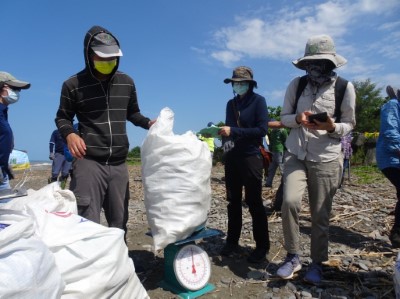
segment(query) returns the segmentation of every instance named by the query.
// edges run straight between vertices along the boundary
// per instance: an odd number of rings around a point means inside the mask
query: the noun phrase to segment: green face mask
[[[104,61],[98,61],[94,60],[94,68],[99,72],[102,74],[107,75],[111,73],[115,67],[117,63],[117,59],[112,59],[114,60]]]

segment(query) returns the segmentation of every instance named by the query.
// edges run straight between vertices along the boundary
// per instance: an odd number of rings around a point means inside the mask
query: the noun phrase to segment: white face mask
[[[7,91],[8,95],[6,96],[2,96],[3,99],[9,104],[13,104],[17,102],[18,102],[20,96],[20,92],[18,90],[14,90],[7,87],[5,88]]]

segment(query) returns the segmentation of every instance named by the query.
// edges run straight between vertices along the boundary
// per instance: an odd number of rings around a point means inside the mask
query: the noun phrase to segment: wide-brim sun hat
[[[115,38],[111,35],[107,33],[103,32],[96,34],[93,38],[90,44],[91,49],[95,52],[94,53],[100,57],[105,58],[121,56],[123,56],[122,52]]]
[[[340,67],[347,63],[347,60],[342,56],[336,53],[335,45],[332,38],[328,35],[322,34],[324,35],[317,35],[309,38],[306,44],[304,56],[292,62],[296,67],[300,69],[305,70],[305,66],[307,61],[320,60],[327,60],[331,61],[336,68]]]
[[[247,81],[249,82],[253,82],[255,87],[257,87],[257,83],[253,78],[253,72],[251,68],[250,67],[242,66],[238,66],[240,67],[236,67],[233,71],[232,78],[226,78],[224,81],[225,85],[226,84],[234,82],[243,82]]]
[[[30,88],[30,83],[16,79],[14,76],[9,73],[0,71],[0,83],[4,83],[11,87],[13,87],[19,89],[26,89]]]

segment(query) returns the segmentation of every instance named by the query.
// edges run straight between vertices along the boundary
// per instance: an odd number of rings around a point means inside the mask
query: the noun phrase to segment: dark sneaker
[[[222,249],[220,253],[220,255],[224,256],[228,256],[227,257],[239,252],[240,248],[238,244],[234,244],[226,243]]]
[[[318,285],[321,283],[322,277],[322,267],[321,265],[316,263],[312,263],[309,268],[304,278],[304,281],[310,283],[314,285]]]
[[[389,237],[390,240],[393,248],[400,248],[400,228],[396,227],[397,228],[393,227],[391,231]]]
[[[300,271],[302,267],[299,257],[297,254],[289,254],[288,252],[287,256],[284,261],[278,269],[276,274],[280,277],[284,279],[288,279],[292,278],[294,273]]]
[[[266,255],[268,252],[268,250],[257,248],[255,250],[251,252],[251,253],[247,259],[248,262],[251,263],[260,263],[266,261]]]

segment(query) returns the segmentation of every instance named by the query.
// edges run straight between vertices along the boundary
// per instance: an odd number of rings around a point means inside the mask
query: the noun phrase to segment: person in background
[[[19,80],[9,73],[1,71],[0,74],[0,191],[7,191],[11,189],[9,180],[14,178],[9,163],[9,158],[14,146],[14,139],[12,130],[8,120],[8,113],[9,105],[17,103],[20,97],[20,91],[23,89],[30,89],[31,84],[27,82]]]
[[[287,131],[281,123],[280,121],[270,120],[268,123],[269,128],[272,128],[270,135],[270,140],[269,149],[272,154],[272,160],[269,166],[268,173],[266,180],[265,187],[271,188],[276,171],[279,166],[281,176],[283,173],[283,156],[285,148],[285,142],[288,135]]]
[[[389,237],[393,248],[400,248],[400,89],[392,86],[387,86],[386,91],[390,100],[381,107],[380,118],[380,130],[376,148],[376,153],[377,165],[378,167],[389,181],[393,184],[396,189],[396,194],[397,200],[395,208],[395,214],[394,223],[391,229]]]
[[[262,138],[266,135],[268,128],[267,122],[268,114],[265,98],[252,91],[257,87],[257,83],[253,78],[253,71],[249,67],[241,66],[234,69],[232,77],[224,80],[225,84],[232,83],[234,98],[228,101],[226,108],[226,117],[225,126],[221,127],[218,135],[221,135],[225,157],[225,174],[226,192],[228,204],[227,208],[228,214],[228,227],[226,243],[221,252],[222,256],[229,256],[238,251],[242,225],[242,192],[244,187],[245,195],[245,201],[248,206],[252,218],[253,230],[253,236],[257,247],[252,251],[248,258],[248,262],[259,263],[265,260],[270,248],[268,225],[266,213],[261,195],[263,174],[263,161],[259,147],[262,142]]]
[[[267,209],[267,215],[270,215],[275,212],[280,214],[283,200],[283,173],[284,167],[282,167],[281,178],[279,186],[276,192],[274,201],[270,209]],[[288,131],[287,128],[283,125],[281,121],[271,120],[268,123],[268,127],[272,129],[278,129],[285,128],[287,134]],[[282,164],[284,164],[284,155],[282,158]],[[286,148],[284,145],[284,149],[286,150]],[[286,133],[286,137],[287,139],[287,135]]]
[[[346,135],[341,138],[341,145],[343,156],[343,171],[341,180],[339,188],[341,188],[343,184],[346,170],[350,171],[350,159],[352,155],[353,151],[351,142],[353,138],[351,132],[350,133]]]
[[[206,143],[209,149],[211,154],[211,158],[213,158],[213,157],[215,146],[214,138],[210,136],[199,135],[198,138],[202,141]],[[212,122],[209,122],[207,126],[208,127],[210,127],[214,125]]]
[[[58,128],[52,132],[49,144],[49,151],[50,149],[49,159],[52,160],[52,165],[51,176],[48,182],[50,183],[55,182],[59,180],[61,184],[65,185],[69,175],[71,167],[71,162],[66,159],[65,153],[65,149],[66,145],[60,134]],[[61,172],[61,177],[60,175]]]
[[[129,148],[129,143],[126,128],[127,120],[147,130],[155,122],[144,116],[140,112],[135,85],[131,77],[118,70],[122,53],[119,42],[111,32],[99,26],[93,26],[86,34],[83,45],[85,68],[65,81],[62,86],[60,104],[55,120],[62,137],[67,141],[69,151],[75,159],[73,163],[73,174],[70,184],[70,188],[77,198],[78,214],[96,223],[100,223],[100,215],[103,207],[107,222],[110,227],[116,227],[127,231],[129,192],[129,180],[126,160]],[[76,115],[79,126],[79,134],[73,127],[73,120]]]
[[[287,252],[287,256],[277,271],[277,275],[284,279],[290,279],[302,266],[300,259],[300,241],[299,218],[303,195],[307,187],[308,195],[311,217],[311,262],[304,277],[305,282],[317,285],[321,282],[323,273],[322,262],[328,260],[329,223],[333,198],[339,186],[342,173],[343,161],[341,150],[340,138],[348,134],[355,127],[355,90],[352,82],[347,82],[340,108],[340,116],[335,115],[335,85],[338,77],[334,70],[347,62],[345,58],[337,54],[332,38],[327,35],[317,35],[309,38],[306,45],[304,57],[293,62],[294,66],[307,72],[307,84],[301,94],[296,105],[296,95],[300,77],[293,79],[287,88],[281,115],[282,124],[291,129],[286,144],[284,174],[282,214],[282,224],[284,239],[284,246]],[[326,121],[307,121],[310,114],[327,112],[328,116]]]

